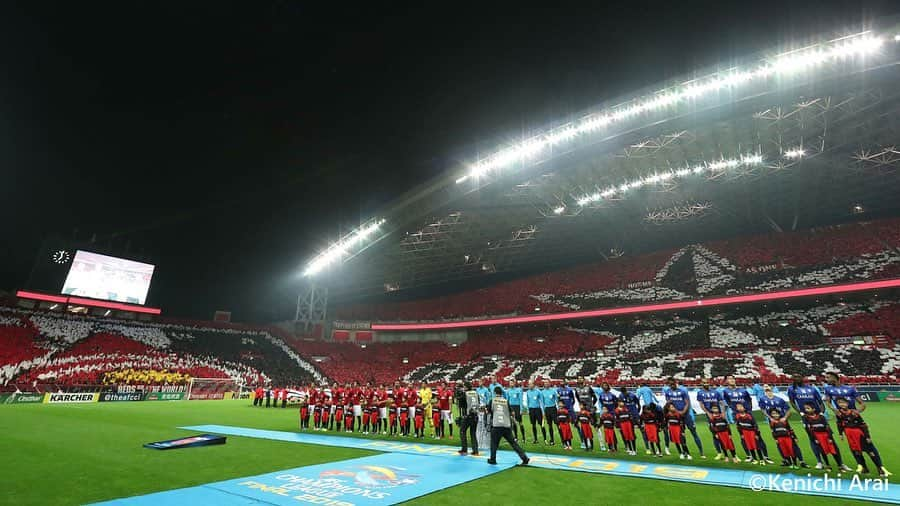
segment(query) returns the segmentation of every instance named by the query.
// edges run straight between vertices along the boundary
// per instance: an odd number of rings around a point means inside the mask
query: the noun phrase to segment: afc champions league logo
[[[381,489],[414,484],[419,481],[419,476],[405,473],[405,469],[397,467],[367,466],[356,466],[346,469],[334,469],[322,471],[319,476],[322,479],[352,479],[355,485],[372,489]]]

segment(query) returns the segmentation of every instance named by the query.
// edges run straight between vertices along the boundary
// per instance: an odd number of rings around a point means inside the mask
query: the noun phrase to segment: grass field
[[[3,483],[0,504],[31,505],[87,503],[195,485],[373,454],[368,451],[235,437],[229,437],[227,445],[172,451],[154,451],[142,448],[143,443],[191,434],[174,427],[195,424],[218,424],[288,431],[296,431],[296,410],[254,408],[245,401],[185,401],[57,405],[0,405],[0,446],[4,456],[0,468]],[[594,501],[598,497],[613,494],[631,503],[644,500],[659,504],[694,504],[718,504],[751,501],[755,504],[847,504],[848,500],[759,492],[732,488],[519,467],[421,498],[409,504],[502,504],[536,502]],[[889,437],[900,413],[900,405],[872,403],[865,414],[888,469],[900,468],[900,441]],[[651,460],[712,467],[723,465],[711,459],[688,462],[669,457]],[[708,456],[714,455],[711,437],[703,422],[698,426]],[[565,453],[555,447],[525,444],[526,452]],[[815,463],[804,434],[800,433],[800,445],[808,461]],[[643,455],[629,457],[618,453],[615,458],[639,461],[651,458]],[[777,457],[774,444],[764,429],[773,458]],[[845,444],[839,441],[845,459],[853,461]],[[756,471],[757,466],[728,464],[733,467]],[[585,455],[577,449],[565,455]],[[767,471],[779,471],[784,468],[770,466]],[[440,443],[427,437],[426,443]],[[688,437],[692,452],[696,450]]]

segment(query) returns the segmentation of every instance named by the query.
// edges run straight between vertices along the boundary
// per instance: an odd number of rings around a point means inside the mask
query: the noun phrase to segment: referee
[[[503,397],[503,390],[500,386],[496,386],[493,391],[495,396],[488,405],[488,412],[491,413],[491,430],[490,459],[486,462],[492,465],[496,465],[496,454],[501,439],[505,439],[511,446],[521,459],[523,465],[527,465],[530,460],[523,450],[518,444],[515,439],[511,429],[512,422],[509,404],[507,399]]]

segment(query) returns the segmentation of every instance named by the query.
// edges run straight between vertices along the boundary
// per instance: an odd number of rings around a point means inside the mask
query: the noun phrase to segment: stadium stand
[[[543,313],[692,298],[702,296],[759,292],[900,276],[900,219],[869,221],[807,230],[732,239],[631,257],[626,257],[496,284],[487,288],[430,299],[400,302],[354,304],[336,308],[336,318],[343,320],[393,321],[422,321],[533,313],[537,307]]]
[[[178,373],[190,377],[231,378],[244,384],[253,385],[270,382],[281,385],[292,385],[324,380],[321,372],[301,357],[273,332],[261,329],[228,328],[223,325],[204,324],[127,322],[91,317],[44,313],[14,309],[0,313],[0,385],[46,383],[67,386],[102,383],[107,373],[130,369],[143,378],[141,372],[156,371],[158,378],[166,378],[165,373]]]

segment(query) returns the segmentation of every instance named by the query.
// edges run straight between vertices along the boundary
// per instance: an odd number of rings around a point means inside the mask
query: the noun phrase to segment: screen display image
[[[75,256],[61,292],[66,295],[79,296],[135,304],[144,305],[154,270],[154,265],[78,250]]]

